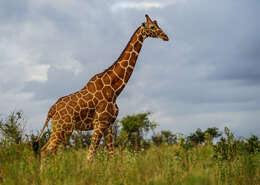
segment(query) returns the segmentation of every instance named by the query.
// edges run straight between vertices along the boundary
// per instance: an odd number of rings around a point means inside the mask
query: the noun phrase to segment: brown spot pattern
[[[114,112],[114,108],[112,103],[109,103],[107,107],[107,112],[111,114],[112,116]]]
[[[101,90],[103,86],[103,83],[101,79],[97,79],[95,82],[97,89],[97,90]]]
[[[61,102],[57,104],[57,109],[59,110],[63,108],[63,106],[64,108],[66,104],[63,102]]]
[[[101,112],[102,112],[106,109],[107,103],[104,99],[103,101],[101,101],[98,105],[98,111]]]
[[[123,67],[127,67],[128,66],[128,62],[129,61],[125,60],[121,62],[121,64]],[[129,55],[130,57],[130,52]]]
[[[75,111],[78,112],[80,111],[80,106],[78,104],[75,108]]]
[[[60,111],[61,116],[65,116],[63,115],[67,114],[67,110],[65,108]]]
[[[93,98],[93,95],[92,94],[88,94],[85,96],[83,96],[83,99],[86,101],[88,101]]]
[[[74,101],[70,101],[68,104],[73,107],[74,107],[78,104]]]
[[[117,82],[113,84],[113,88],[116,90],[120,88],[123,83],[123,81],[122,80],[118,80]]]
[[[86,110],[82,110],[80,113],[81,120],[83,120],[87,117],[88,113],[89,112],[85,109]]]
[[[105,86],[102,91],[102,92],[104,96],[107,101],[111,102],[114,96],[114,90],[109,86]]]
[[[71,95],[71,100],[76,102],[78,99],[76,95],[74,94]]]
[[[90,108],[94,108],[95,105],[93,101],[92,100],[88,102],[88,107]]]
[[[81,99],[80,98],[79,103],[80,107],[83,108],[85,107],[85,102]]]
[[[109,74],[105,74],[103,78],[104,85],[105,84],[107,85],[110,84],[110,79],[108,75]]]
[[[124,76],[125,69],[121,67],[119,63],[115,65],[115,69],[114,70],[117,75],[119,78],[123,78]]]
[[[126,60],[127,61],[129,59],[130,55],[130,53],[124,53],[121,60]]]
[[[64,102],[68,102],[70,99],[70,97],[69,96],[65,96],[63,99]]]
[[[131,56],[130,59],[129,64],[134,67],[135,65],[135,63],[137,59],[137,55],[133,52],[132,54],[131,52]]]
[[[140,42],[136,42],[134,45],[134,49],[136,52],[140,52],[142,46]]]
[[[73,108],[69,106],[66,107],[66,108],[68,112],[68,114],[72,115],[73,113]]]
[[[81,91],[79,92],[83,95],[85,95],[89,92],[85,89],[84,89]]]
[[[82,97],[81,93],[78,93],[76,94],[77,98],[81,98]]]
[[[125,50],[127,52],[131,52],[133,49],[132,45],[128,45]]]
[[[125,74],[124,82],[127,83],[131,75],[133,70],[131,69],[133,68],[128,67]]]
[[[95,86],[93,82],[89,82],[87,86],[89,91],[89,92],[94,93],[96,90]]]

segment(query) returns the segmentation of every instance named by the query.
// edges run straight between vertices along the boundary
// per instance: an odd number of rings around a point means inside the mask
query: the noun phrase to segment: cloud
[[[24,3],[1,2],[0,10],[0,79],[0,113],[5,114],[14,108],[23,109],[28,118],[28,127],[35,129],[40,129],[49,108],[58,98],[81,89],[94,74],[101,72],[114,62],[120,54],[135,30],[145,19],[144,15],[148,12],[152,19],[156,19],[163,30],[170,38],[169,42],[149,38],[145,41],[134,72],[129,82],[117,101],[120,109],[119,118],[127,114],[137,113],[143,111],[151,111],[155,113],[151,117],[160,124],[160,129],[169,129],[173,131],[188,133],[199,127],[203,129],[212,126],[222,127],[227,125],[237,131],[238,135],[246,136],[252,133],[259,134],[260,83],[259,62],[259,27],[257,16],[260,11],[259,1],[213,1],[200,0],[190,1],[121,1],[117,0],[109,1],[57,1],[30,1]]]
[[[163,8],[169,5],[176,4],[177,2],[177,0],[173,0],[169,1],[150,1],[138,1],[136,2],[132,1],[128,1],[116,2],[111,6],[111,10],[114,12],[121,10],[128,9],[146,10],[147,10],[155,8]]]
[[[0,84],[6,87],[6,85],[8,86],[11,84],[20,86],[22,83],[30,81],[38,81],[42,82],[47,80],[47,71],[50,66],[46,64],[41,64],[36,60],[39,60],[39,55],[33,54],[24,47],[19,44],[19,36],[11,39],[1,39],[0,46],[1,54],[0,58],[1,62],[0,64],[1,70],[0,76],[1,80]]]

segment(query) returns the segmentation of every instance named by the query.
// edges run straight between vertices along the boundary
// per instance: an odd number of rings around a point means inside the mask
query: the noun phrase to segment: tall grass
[[[91,164],[86,161],[87,150],[79,149],[80,150],[68,149],[61,153],[47,159],[46,163],[42,171],[40,171],[40,162],[35,157],[29,145],[13,145],[0,148],[0,184],[12,185],[16,185],[28,184],[32,185],[36,184],[51,185],[84,185],[88,184],[93,185],[128,185],[132,184],[153,185],[164,185],[168,184],[179,185],[231,185],[256,185],[260,184],[260,153],[248,154],[238,154],[230,160],[224,160],[214,157],[215,152],[213,146],[209,145],[199,145],[190,149],[186,149],[179,145],[173,145],[171,146],[163,145],[159,147],[154,146],[144,151],[137,153],[130,152],[126,150],[122,151],[116,149],[116,154],[114,160],[108,160],[108,156],[106,152],[99,150],[94,160]]]

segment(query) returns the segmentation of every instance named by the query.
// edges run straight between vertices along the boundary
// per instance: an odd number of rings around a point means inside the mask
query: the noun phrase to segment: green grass
[[[260,184],[260,153],[252,154],[240,154],[231,160],[220,160],[213,157],[214,153],[212,146],[199,146],[186,150],[177,145],[169,146],[152,147],[147,150],[137,153],[132,153],[126,150],[122,151],[116,150],[116,154],[114,159],[109,161],[106,153],[102,151],[98,152],[93,163],[89,165],[86,160],[87,151],[82,149],[78,150],[73,149],[69,149],[60,154],[51,157],[47,160],[43,170],[39,171],[40,163],[35,157],[31,149],[28,145],[13,145],[9,147],[0,148],[0,184],[11,185],[18,185],[27,184],[32,185],[36,184],[51,185],[67,185],[71,184],[76,185],[104,185],[128,185],[132,184],[139,185],[168,185],[166,184],[186,185],[256,185]]]

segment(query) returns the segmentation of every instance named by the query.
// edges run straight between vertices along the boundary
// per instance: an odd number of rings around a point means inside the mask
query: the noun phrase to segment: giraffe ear
[[[152,21],[148,15],[147,14],[145,15],[147,23],[152,23]]]

